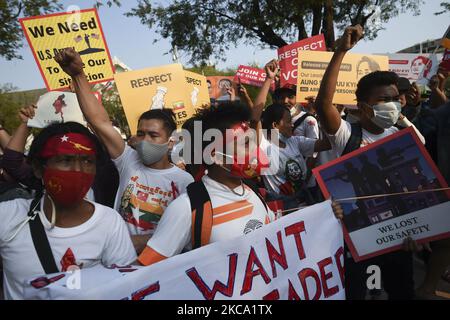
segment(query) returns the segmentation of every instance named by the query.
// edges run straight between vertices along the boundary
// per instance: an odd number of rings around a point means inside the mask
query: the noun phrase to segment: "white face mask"
[[[290,111],[291,116],[295,116],[298,112],[298,110],[297,106],[295,106],[291,108]]]
[[[395,125],[397,122],[401,112],[401,104],[396,101],[394,102],[389,102],[376,105],[372,107],[374,113],[374,117],[370,120],[379,127],[385,129],[389,128]]]

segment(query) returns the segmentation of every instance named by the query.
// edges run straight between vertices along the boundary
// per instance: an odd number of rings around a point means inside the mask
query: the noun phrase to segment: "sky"
[[[111,55],[117,57],[132,69],[139,69],[172,63],[171,54],[164,54],[171,49],[169,40],[162,39],[156,32],[141,24],[137,17],[130,18],[123,16],[138,2],[134,0],[122,1],[122,7],[114,6],[110,8],[105,6],[100,8],[99,15]],[[363,40],[351,51],[357,53],[393,53],[422,41],[434,39],[442,37],[448,26],[449,18],[448,13],[437,16],[433,15],[434,12],[441,11],[439,4],[443,0],[426,0],[425,5],[421,5],[421,16],[414,16],[410,12],[401,14],[383,25],[386,29],[378,33],[378,37],[372,41]],[[0,57],[0,85],[11,83],[20,90],[27,90],[46,87],[28,45],[24,40],[24,47],[18,51],[24,60],[17,59],[9,61]],[[218,69],[235,68],[242,64],[255,63],[262,66],[271,59],[276,58],[276,50],[266,49],[240,44],[235,48],[231,48],[226,54],[227,60],[215,63]],[[66,9],[70,5],[76,4],[82,9],[93,7],[94,0],[72,1],[65,0],[61,2]],[[187,59],[181,55],[181,62],[188,68]],[[157,42],[153,43],[156,38]]]

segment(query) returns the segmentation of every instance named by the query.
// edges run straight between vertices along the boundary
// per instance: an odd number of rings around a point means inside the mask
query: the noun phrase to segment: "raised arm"
[[[11,137],[8,133],[3,127],[0,123],[0,149],[4,150],[9,141]]]
[[[27,124],[28,120],[33,118],[35,115],[35,109],[38,107],[34,104],[29,106],[21,108],[19,111],[20,126],[16,130],[10,140],[6,148],[20,153],[24,153],[25,145],[26,145],[26,141],[30,133],[30,129]]]
[[[262,113],[265,105],[270,88],[275,79],[277,73],[279,68],[278,61],[276,60],[272,60],[265,65],[266,79],[257,96],[253,105],[252,112],[252,121],[257,122],[261,120]]]
[[[335,134],[340,127],[341,119],[338,109],[334,107],[332,102],[342,61],[347,51],[354,47],[354,45],[363,37],[363,28],[359,25],[347,27],[342,37],[339,41],[339,45],[334,53],[330,62],[324,74],[316,100],[316,109],[322,124],[327,134]]]
[[[119,133],[114,128],[104,107],[99,102],[96,97],[92,94],[91,89],[83,69],[83,63],[79,54],[73,48],[66,48],[59,52],[55,57],[55,59],[61,67],[72,79],[73,86],[78,99],[79,104],[84,115],[87,120],[106,147],[112,159],[115,159],[123,153],[125,147],[125,143]]]

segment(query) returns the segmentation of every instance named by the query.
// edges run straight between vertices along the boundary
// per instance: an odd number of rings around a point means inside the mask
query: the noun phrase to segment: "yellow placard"
[[[84,70],[90,83],[95,83],[107,81],[112,79],[114,74],[114,69],[107,46],[96,9],[89,9],[71,13],[59,13],[34,17],[19,19],[28,42],[39,68],[48,90],[62,90],[69,87],[71,79],[59,66],[54,59],[55,54],[63,48],[72,47],[80,54],[85,65]]]
[[[128,123],[132,133],[136,133],[138,119],[143,112],[153,109],[171,108],[174,111],[178,128],[189,118],[194,114],[194,108],[192,107],[191,96],[192,89],[188,88],[185,71],[180,64],[171,64],[162,66],[115,74],[114,78],[116,83]]]
[[[388,56],[353,54],[347,53],[345,56],[341,65],[335,93],[333,99],[333,103],[352,105],[356,104],[356,99],[355,92],[358,81],[365,75],[377,70],[388,71],[389,69]],[[311,96],[316,96],[320,87],[321,81],[333,54],[332,52],[306,51],[301,51],[298,56],[299,60],[298,67],[297,90],[297,102],[306,102],[306,97]]]
[[[185,70],[186,88],[189,94],[191,106],[193,107],[193,110],[200,109],[210,104],[210,100],[209,96],[207,80],[205,76],[189,71]]]

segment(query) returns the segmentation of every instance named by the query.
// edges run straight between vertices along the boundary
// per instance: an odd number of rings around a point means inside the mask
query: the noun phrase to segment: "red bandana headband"
[[[85,135],[77,133],[65,133],[67,134],[57,135],[52,137],[48,139],[38,157],[45,158],[50,158],[54,156],[63,154],[78,155],[95,155],[96,153],[95,145],[93,141]]]

